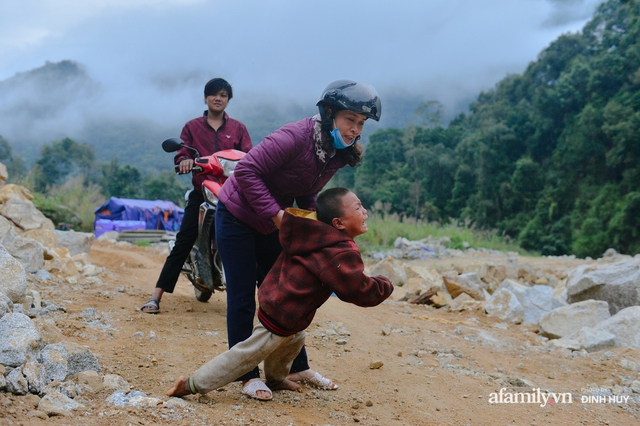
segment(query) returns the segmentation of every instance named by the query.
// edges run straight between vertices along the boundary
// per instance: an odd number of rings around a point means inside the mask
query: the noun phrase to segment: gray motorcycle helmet
[[[324,90],[317,104],[323,122],[333,117],[326,117],[324,108],[328,107],[334,110],[332,115],[339,110],[347,110],[364,115],[368,118],[379,121],[381,114],[381,102],[378,93],[371,85],[350,80],[337,80],[329,84]]]

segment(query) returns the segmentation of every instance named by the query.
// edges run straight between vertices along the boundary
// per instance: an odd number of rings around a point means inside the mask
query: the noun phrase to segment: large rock
[[[405,269],[407,280],[414,278],[418,278],[423,280],[428,283],[428,288],[432,288],[438,290],[444,290],[442,276],[434,269],[427,269],[424,267],[417,265],[405,264]]]
[[[427,269],[421,266],[403,263],[403,268],[406,274],[406,280],[403,287],[395,286],[392,296],[392,300],[399,300],[403,301],[410,300],[432,289],[438,292],[443,292],[444,289],[442,277],[435,269]]]
[[[545,336],[551,338],[559,338],[571,335],[583,327],[592,327],[610,317],[608,303],[604,301],[588,300],[558,308],[542,316],[539,320],[540,332]]]
[[[30,230],[25,232],[22,236],[28,238],[30,238],[39,242],[45,247],[50,248],[54,248],[58,246],[57,237],[54,230],[46,229],[40,229]]]
[[[103,385],[105,388],[126,393],[131,389],[130,385],[125,379],[118,375],[112,374],[105,374],[103,381]]]
[[[398,286],[394,286],[394,290],[391,296],[390,295],[391,300],[401,301],[405,301],[410,300],[429,290],[430,288],[430,283],[418,277],[414,277],[407,280],[407,281],[402,287]]]
[[[51,344],[44,347],[40,353],[40,360],[45,368],[47,377],[52,380],[64,381],[68,375],[68,365],[66,357],[66,350],[63,345],[57,345]]]
[[[22,369],[19,365],[18,367],[13,369],[10,373],[6,375],[6,383],[5,387],[8,392],[18,395],[25,395],[29,392],[29,387],[27,379],[22,373]]]
[[[8,172],[6,166],[2,163],[0,163],[0,187],[3,186],[8,178]]]
[[[453,312],[463,311],[467,310],[472,311],[484,309],[485,302],[477,300],[465,293],[461,293],[458,297],[452,300],[448,305],[449,310]]]
[[[515,295],[522,306],[524,310],[523,324],[538,323],[541,316],[549,312],[564,305],[564,303],[553,296],[553,288],[543,285],[527,286],[506,278],[500,285],[497,290],[506,289]]]
[[[78,275],[80,272],[75,263],[69,256],[67,252],[67,257],[62,257],[54,254],[54,259],[50,266],[50,272],[58,272],[70,276]],[[63,248],[57,248],[56,252],[61,249]]]
[[[4,217],[0,216],[0,244],[29,272],[35,272],[44,265],[44,247],[36,240],[19,235],[15,230],[13,225],[9,220]]]
[[[577,333],[573,334],[570,338],[578,343],[579,350],[585,349],[588,352],[594,352],[614,347],[616,341],[616,337],[615,335],[604,330],[599,330],[585,326],[580,329]]]
[[[66,231],[55,230],[59,247],[68,248],[70,256],[74,256],[83,253],[88,253],[95,237],[93,233],[76,232],[72,230]]]
[[[515,294],[503,288],[494,292],[491,297],[485,305],[485,312],[489,315],[500,319],[506,322],[517,323],[521,323],[524,318],[524,309]]]
[[[43,337],[43,342],[47,344],[59,343],[65,340],[65,337],[60,329],[57,327],[54,319],[41,316],[38,316],[32,320],[35,326],[36,326]]]
[[[75,379],[78,384],[87,386],[91,391],[95,392],[99,392],[104,386],[103,380],[103,376],[92,370],[88,370],[77,373]]]
[[[0,364],[13,367],[17,367],[25,363],[31,358],[36,358],[37,352],[42,343],[42,336],[29,317],[21,313],[11,313],[3,316],[0,320]]]
[[[39,229],[40,228],[51,229],[55,228],[51,220],[45,217],[34,205],[30,200],[16,199],[12,198],[0,205],[0,213],[18,226],[23,230]]]
[[[13,302],[5,295],[0,290],[0,318],[1,318],[6,314],[12,312],[12,310]]]
[[[613,263],[598,265],[581,265],[570,272],[567,279],[567,299],[569,303],[573,303],[590,299],[601,300],[608,302],[611,315],[627,307],[640,305],[640,258],[632,258]]]
[[[46,386],[52,380],[48,377],[45,365],[38,363],[28,362],[22,366],[22,372],[27,380],[30,393],[39,394],[44,390]]]
[[[443,279],[447,290],[454,300],[460,295],[464,293],[476,300],[481,301],[485,301],[485,292],[482,281],[481,281],[476,273],[470,273],[455,275],[450,273],[448,274],[443,274]]]
[[[16,231],[16,229],[14,225],[11,221],[4,217],[0,215],[0,244],[9,250],[13,243],[13,240],[19,235]]]
[[[43,268],[44,262],[44,247],[42,244],[35,240],[17,235],[11,240],[11,245],[5,245],[6,250],[22,265],[27,272],[34,273]]]
[[[518,264],[517,272],[517,276],[518,280],[528,283],[533,284],[536,280],[541,274],[532,266],[526,263]]]
[[[604,330],[597,330],[591,327],[587,327],[583,327],[577,332],[569,336],[566,336],[559,339],[551,339],[548,344],[551,347],[567,349],[574,351],[579,351],[584,350],[590,353],[610,348],[615,347],[616,336]]]
[[[610,318],[601,322],[592,328],[596,331],[605,331],[615,335],[616,339],[615,347],[631,348],[640,349],[640,306],[633,306],[621,310],[616,314]]]
[[[72,415],[71,411],[75,409],[82,408],[85,406],[55,390],[50,390],[39,402],[38,409],[46,413],[50,416],[70,416]]]
[[[25,269],[18,261],[5,250],[4,246],[0,245],[0,271],[2,271],[2,279],[0,279],[0,292],[6,296],[14,303],[22,303],[26,294],[27,282]]]
[[[467,273],[476,273],[483,282],[487,284],[487,289],[489,293],[493,293],[502,281],[507,278],[507,270],[505,265],[497,265],[492,262],[485,262],[480,264],[473,264],[465,267],[464,272]]]
[[[407,279],[407,275],[404,264],[400,261],[392,257],[387,257],[379,262],[371,268],[369,275],[373,276],[380,275],[387,276],[395,286],[403,286]]]
[[[34,197],[28,189],[22,186],[14,184],[6,184],[0,188],[0,204],[6,203],[9,199],[22,200],[33,200]]]
[[[68,341],[64,341],[59,343],[48,345],[47,348],[60,352],[67,362],[67,378],[68,378],[77,373],[89,370],[92,370],[102,374],[102,370],[96,357],[90,351],[88,346],[81,345]]]

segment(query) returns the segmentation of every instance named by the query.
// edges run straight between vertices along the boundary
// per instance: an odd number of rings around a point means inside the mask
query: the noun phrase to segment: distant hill
[[[100,83],[91,78],[82,64],[69,60],[54,63],[48,62],[42,67],[20,73],[0,82],[0,135],[9,141],[15,153],[23,157],[29,167],[36,160],[43,145],[68,137],[80,143],[84,142],[93,147],[99,160],[105,163],[115,156],[121,164],[133,164],[145,173],[168,167],[172,157],[160,150],[160,142],[168,137],[178,136],[186,120],[201,114],[192,105],[180,106],[183,112],[181,117],[168,115],[164,117],[151,116],[145,111],[120,111],[110,100],[110,95]],[[303,106],[292,102],[284,104],[262,99],[234,99],[232,100],[233,116],[246,123],[255,145],[259,143],[266,135],[284,124],[315,114],[317,110],[313,103]],[[382,126],[401,127],[407,125],[419,104],[424,101],[420,94],[404,95],[390,94],[383,96],[383,122],[367,124],[363,139]],[[156,96],[166,101],[172,94],[158,92]],[[132,92],[132,96],[143,96]]]

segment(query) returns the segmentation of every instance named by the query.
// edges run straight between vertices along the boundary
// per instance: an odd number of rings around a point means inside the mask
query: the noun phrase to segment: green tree
[[[117,159],[113,158],[110,162],[102,166],[102,178],[101,183],[102,193],[107,197],[134,198],[138,198],[143,195],[142,184],[142,177],[138,169],[133,166],[127,165],[123,166],[119,164]]]
[[[444,107],[438,100],[430,100],[422,103],[416,108],[415,115],[417,119],[417,125],[421,127],[430,128],[442,127],[442,119],[444,112]]]
[[[190,185],[184,185],[177,179],[175,173],[168,171],[164,171],[157,177],[146,180],[143,185],[144,198],[151,200],[155,200],[157,199],[171,201],[180,206],[184,207],[185,203],[184,196]]]
[[[69,138],[65,138],[43,146],[41,150],[41,154],[31,171],[34,189],[39,192],[45,192],[51,187],[62,184],[70,177],[80,176],[89,177],[94,175],[95,163],[95,156],[93,148],[84,143],[80,144]]]

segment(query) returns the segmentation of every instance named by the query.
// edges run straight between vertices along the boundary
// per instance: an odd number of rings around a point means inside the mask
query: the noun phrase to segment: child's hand
[[[281,222],[284,214],[284,210],[280,210],[277,215],[272,218],[273,221],[278,229],[280,229]]]

